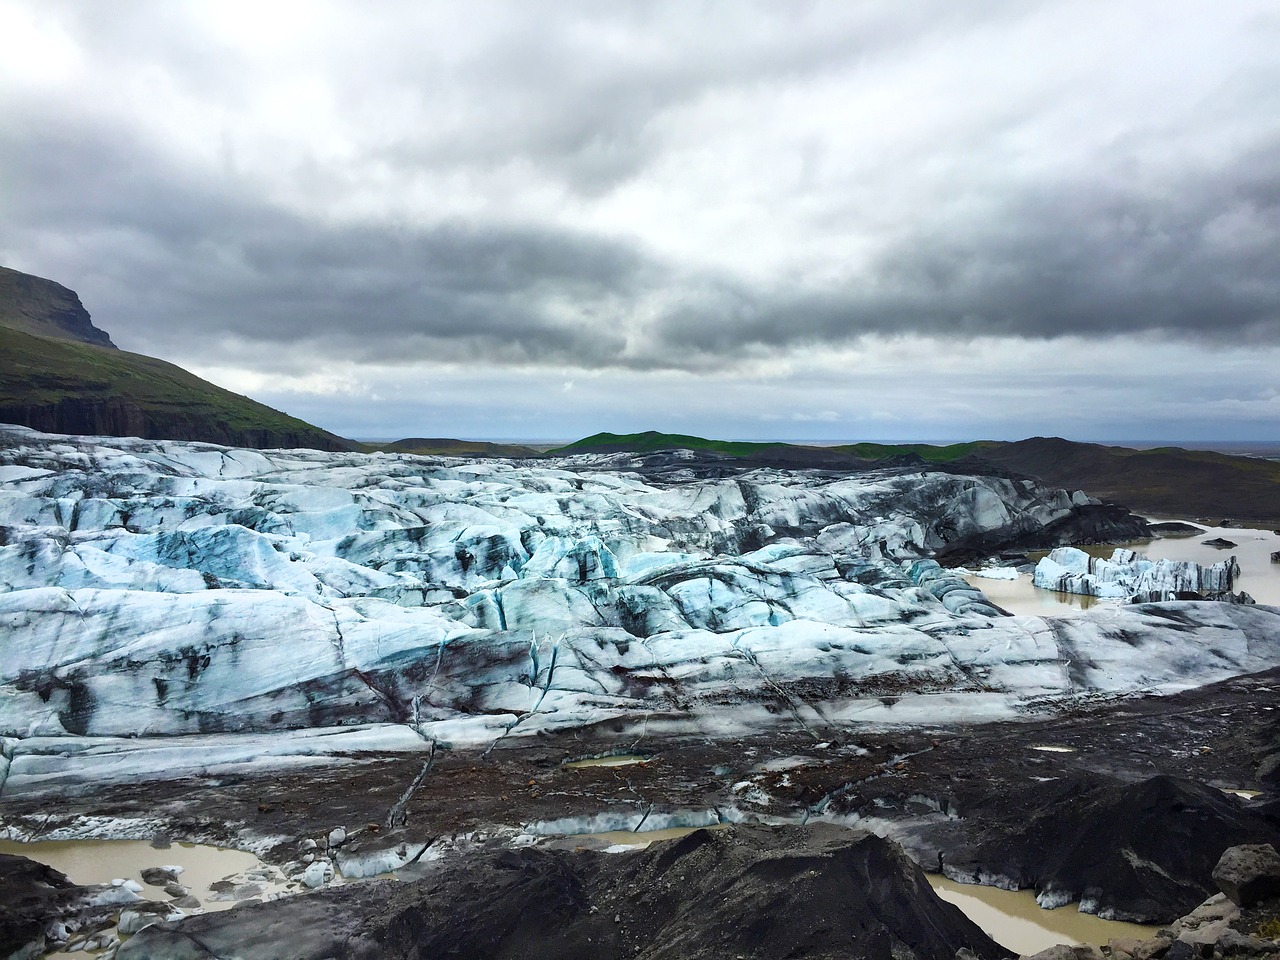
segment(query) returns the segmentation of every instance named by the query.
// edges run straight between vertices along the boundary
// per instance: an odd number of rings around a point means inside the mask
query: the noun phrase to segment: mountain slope
[[[359,445],[208,382],[175,365],[150,357],[118,350],[105,332],[95,327],[76,293],[59,284],[0,266],[0,421],[25,425],[44,432],[202,441],[249,447],[306,447],[324,450],[359,450]]]
[[[0,421],[21,424],[45,432],[203,441],[250,447],[306,447],[324,450],[356,449],[358,445],[247,398],[223,389],[163,360],[96,345],[30,334],[0,326]]]

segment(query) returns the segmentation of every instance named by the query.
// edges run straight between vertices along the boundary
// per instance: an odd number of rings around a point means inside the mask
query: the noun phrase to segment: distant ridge
[[[548,452],[554,454],[633,452],[650,452],[675,449],[706,450],[736,457],[747,456],[768,449],[791,447],[795,445],[779,442],[748,442],[715,440],[687,435],[661,433],[656,431],[647,431],[640,433],[622,435],[605,432],[595,434]]]
[[[472,441],[449,438],[407,438],[391,442],[363,444],[364,450],[432,456],[511,458],[516,459],[543,456],[541,452],[533,447],[511,444],[502,444],[483,441]]]
[[[177,366],[158,359],[116,349],[105,332],[95,328],[75,292],[53,282],[0,267],[0,422],[21,424],[44,432],[202,441],[257,448],[303,447],[331,451],[360,449],[359,445],[206,381]]]
[[[1100,499],[1116,501],[1150,516],[1222,520],[1273,528],[1280,526],[1280,461],[1171,447],[1139,450],[1042,436],[1014,442],[982,440],[947,445],[862,443],[823,447],[773,442],[726,441],[649,431],[632,434],[599,433],[549,452],[556,455],[591,452],[651,452],[676,449],[706,451],[740,459],[745,464],[856,469],[872,466],[926,466],[950,471],[1035,478],[1051,486],[1082,490]]]

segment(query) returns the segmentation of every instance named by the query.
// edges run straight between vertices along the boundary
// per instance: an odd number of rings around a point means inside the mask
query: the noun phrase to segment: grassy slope
[[[325,449],[353,449],[355,445],[314,426],[208,382],[175,365],[154,358],[77,342],[33,335],[0,326],[0,408],[16,409],[55,408],[59,403],[123,401],[136,408],[155,427],[156,435],[164,435],[166,424],[209,425],[233,435],[261,434],[296,437]],[[201,439],[175,434],[174,439]]]
[[[877,460],[913,454],[928,462],[935,463],[951,462],[970,455],[983,448],[992,445],[993,441],[972,441],[941,446],[926,444],[883,444],[867,442],[840,446],[832,448],[866,460]]]

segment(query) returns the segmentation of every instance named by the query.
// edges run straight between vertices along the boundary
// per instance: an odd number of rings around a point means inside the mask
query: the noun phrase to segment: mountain
[[[0,326],[31,334],[88,343],[116,349],[108,334],[94,326],[88,313],[75,292],[53,281],[37,277],[0,266]]]
[[[360,449],[357,444],[206,381],[173,364],[157,359],[116,349],[107,334],[94,326],[75,293],[53,282],[0,267],[0,422],[16,423],[46,432],[201,441],[260,448],[305,447],[331,451]]]

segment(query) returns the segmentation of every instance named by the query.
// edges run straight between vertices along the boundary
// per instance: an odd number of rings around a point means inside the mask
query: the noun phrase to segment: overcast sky
[[[0,0],[0,263],[72,286],[120,347],[161,357],[344,435],[562,438],[651,428],[739,438],[933,440],[1054,434],[1079,439],[1280,439],[1280,6],[1273,0],[1081,0],[642,3],[539,0],[380,3]]]

